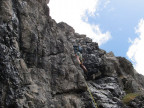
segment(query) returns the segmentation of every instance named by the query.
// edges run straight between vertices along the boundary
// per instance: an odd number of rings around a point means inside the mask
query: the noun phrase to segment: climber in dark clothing
[[[82,54],[82,48],[79,46],[73,46],[74,48],[75,54],[79,63],[81,68],[83,69],[86,74],[88,73],[86,72],[88,72],[86,68],[83,64],[83,60],[82,56],[81,52]]]

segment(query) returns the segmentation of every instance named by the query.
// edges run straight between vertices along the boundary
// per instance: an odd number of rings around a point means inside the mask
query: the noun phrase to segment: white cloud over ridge
[[[50,14],[57,22],[61,22],[62,21],[67,23],[72,26],[75,30],[77,32],[81,34],[85,34],[89,37],[95,42],[98,42],[99,44],[100,45],[106,43],[111,37],[111,35],[109,31],[105,32],[107,33],[102,33],[99,26],[97,25],[90,24],[88,21],[88,18],[91,17],[95,16],[95,14],[98,8],[99,0],[51,0],[49,4],[50,10]]]
[[[133,44],[129,47],[128,53],[127,51],[127,56],[131,59],[134,64],[134,66],[137,71],[138,72],[144,75],[144,47],[143,49],[144,45],[144,19],[141,19],[139,23],[137,28],[136,29],[136,33],[140,36],[134,39],[136,40],[132,41],[131,40],[129,41]]]

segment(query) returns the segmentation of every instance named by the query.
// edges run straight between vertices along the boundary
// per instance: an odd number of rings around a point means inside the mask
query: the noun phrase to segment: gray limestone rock
[[[95,108],[90,94],[87,89],[89,89],[99,108],[131,108],[139,106],[143,108],[143,97],[138,98],[127,105],[123,104],[121,100],[127,93],[140,92],[142,93],[144,89],[144,77],[136,72],[130,62],[124,58],[120,57],[115,57],[112,52],[108,53],[107,52],[99,48],[98,44],[94,42],[85,35],[77,34],[74,29],[65,23],[63,22],[57,24],[49,15],[49,8],[47,4],[50,0],[1,0],[0,3],[0,108]],[[73,45],[81,45],[83,49],[82,56],[83,54],[84,63],[89,73],[84,73],[80,67],[74,52]]]

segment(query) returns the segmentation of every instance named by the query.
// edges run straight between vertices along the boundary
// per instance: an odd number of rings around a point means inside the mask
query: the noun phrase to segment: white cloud
[[[67,23],[72,26],[75,30],[77,32],[81,34],[85,34],[89,37],[93,39],[93,41],[98,42],[100,46],[102,44],[103,44],[109,40],[111,36],[110,33],[111,32],[102,33],[98,25],[95,25],[88,23],[89,19],[89,17],[91,17],[95,16],[95,14],[98,8],[99,0],[51,0],[49,4],[50,10],[50,14],[57,22],[61,22],[62,21]]]
[[[137,28],[135,29],[136,33],[140,36],[134,39],[136,40],[130,42],[133,44],[129,47],[128,53],[127,51],[127,56],[133,61],[134,65],[134,66],[137,71],[138,72],[144,75],[144,47],[143,49],[144,45],[144,19],[141,19],[139,23]]]
[[[134,41],[129,37],[128,39],[128,43],[131,43],[131,45]]]
[[[106,0],[106,2],[104,3],[104,7],[105,9],[110,2],[110,0]]]
[[[97,37],[95,37],[89,37],[93,39],[93,41],[95,41],[99,43],[99,45],[106,43],[111,37],[111,33],[107,31],[106,33],[102,33],[98,25],[94,25],[92,26],[93,32],[94,32]],[[93,36],[94,34],[92,35]]]
[[[116,9],[112,7],[113,8],[111,8],[107,11],[112,12]]]

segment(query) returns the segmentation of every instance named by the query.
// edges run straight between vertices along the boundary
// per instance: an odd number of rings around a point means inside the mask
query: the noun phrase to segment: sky
[[[121,56],[126,58],[132,62],[134,67],[139,73],[144,75],[144,51],[142,47],[144,46],[144,8],[143,3],[144,5],[144,0],[50,0],[49,4],[48,5],[50,8],[50,14],[52,18],[56,20],[56,22],[65,22],[74,28],[76,32],[81,34],[85,34],[93,40],[93,41],[98,43],[100,48],[105,50],[108,52],[112,51],[115,55],[116,56]]]

